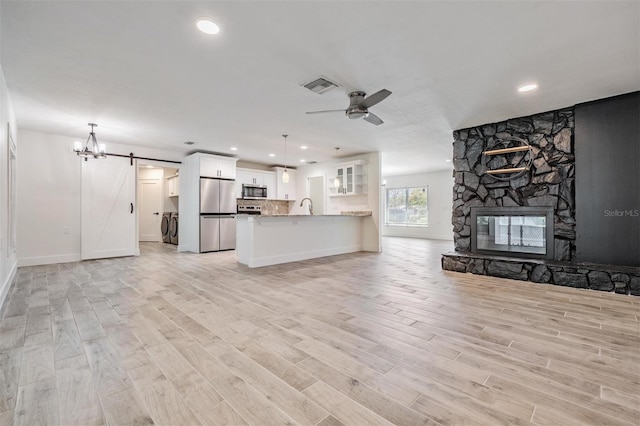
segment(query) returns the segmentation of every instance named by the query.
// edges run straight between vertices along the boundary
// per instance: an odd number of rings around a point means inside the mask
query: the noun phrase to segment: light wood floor
[[[451,249],[448,243],[407,239],[384,239],[384,254],[360,253],[251,270],[236,263],[233,252],[198,255],[174,253],[172,245],[142,243],[143,256],[19,269],[17,280],[0,326],[0,424],[32,425],[45,424],[281,425],[467,424],[626,425],[640,423],[640,298],[606,293],[447,272],[440,270],[440,253]]]

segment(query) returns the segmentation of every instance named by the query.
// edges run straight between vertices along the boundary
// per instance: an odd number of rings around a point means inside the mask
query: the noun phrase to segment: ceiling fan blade
[[[383,89],[365,98],[359,105],[360,108],[369,108],[374,105],[380,102],[389,96],[393,92]]]
[[[384,123],[383,122],[379,117],[374,114],[370,112],[369,112],[367,116],[363,117],[364,119],[365,120],[375,125],[379,125]]]
[[[304,113],[306,114],[317,114],[322,113],[339,112],[343,112],[343,113],[347,110],[341,109],[337,110],[328,110],[314,111]]]

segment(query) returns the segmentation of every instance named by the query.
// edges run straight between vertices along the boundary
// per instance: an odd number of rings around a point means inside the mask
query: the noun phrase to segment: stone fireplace
[[[458,131],[454,132],[454,160],[453,217],[455,250],[462,253],[471,252],[471,230],[472,224],[471,209],[476,208],[524,208],[542,207],[552,211],[551,225],[554,246],[552,251],[554,260],[571,261],[575,256],[575,206],[573,138],[574,117],[572,108],[561,110]],[[482,153],[497,148],[503,148],[516,138],[527,142],[530,148],[530,170],[510,180],[489,174],[487,170],[515,166],[526,155],[519,151],[509,155],[493,156],[488,162]]]
[[[632,264],[628,266],[603,265],[578,261],[576,245],[575,134],[575,106],[525,117],[454,131],[453,154],[454,176],[452,220],[455,252],[442,254],[442,266],[445,270],[495,276],[506,278],[640,295],[640,268]]]

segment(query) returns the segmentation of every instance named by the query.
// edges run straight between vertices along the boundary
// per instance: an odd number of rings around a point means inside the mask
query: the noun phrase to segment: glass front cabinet
[[[367,193],[366,162],[361,160],[355,162],[338,165],[335,178],[333,179],[329,179],[330,185],[330,195],[333,196],[358,195]]]

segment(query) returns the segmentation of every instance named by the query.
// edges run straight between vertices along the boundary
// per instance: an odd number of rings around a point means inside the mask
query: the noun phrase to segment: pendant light
[[[288,135],[283,133],[285,149],[284,164],[284,170],[282,176],[282,182],[284,183],[288,183],[289,181],[289,174],[287,170],[287,166],[286,162],[287,162],[286,158],[286,154],[287,150],[286,151],[287,143],[287,139]]]
[[[87,123],[92,128],[83,149],[82,143],[79,141],[74,142],[74,151],[78,156],[82,157],[87,161],[89,157],[94,157],[92,158],[99,159],[106,158],[106,144],[98,144],[93,127],[97,127],[97,124],[93,123]],[[91,149],[89,149],[89,142],[91,139]]]

